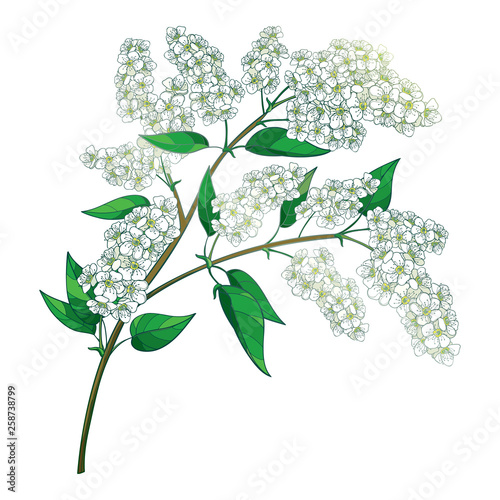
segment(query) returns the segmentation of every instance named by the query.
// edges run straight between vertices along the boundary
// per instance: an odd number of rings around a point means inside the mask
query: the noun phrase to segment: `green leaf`
[[[235,269],[229,271],[226,273],[232,286],[241,288],[251,294],[258,303],[262,311],[264,319],[285,325],[284,323],[278,316],[272,307],[264,293],[260,287],[250,275],[243,271]]]
[[[287,228],[291,226],[295,223],[297,219],[296,217],[295,208],[301,204],[307,197],[307,196],[311,182],[317,167],[306,173],[304,180],[299,184],[298,189],[300,196],[288,201],[284,201],[281,208],[280,219],[280,227]]]
[[[117,220],[122,219],[136,207],[150,206],[150,203],[148,199],[139,195],[129,195],[113,200],[98,207],[81,212],[87,215],[102,219],[111,220]]]
[[[96,325],[86,323],[77,316],[69,304],[61,301],[50,296],[41,291],[40,292],[47,306],[52,313],[59,321],[72,330],[84,333],[94,334],[96,330]]]
[[[206,148],[209,147],[209,142],[204,136],[195,132],[184,131],[180,132],[173,132],[154,135],[141,135],[144,139],[154,146],[165,151],[183,154],[193,153]]]
[[[257,301],[251,294],[244,290],[235,286],[217,285],[214,289],[214,293],[218,291],[221,306],[227,318],[234,330],[239,340],[245,351],[255,365],[265,374],[270,376],[265,365],[263,350],[264,332],[264,319],[262,311]]]
[[[100,315],[91,313],[87,305],[87,301],[96,298],[91,288],[87,293],[83,292],[82,288],[77,280],[82,272],[82,268],[73,259],[69,253],[67,254],[66,277],[66,284],[68,301],[75,314],[84,322],[90,324],[97,324],[100,319]]]
[[[200,221],[204,228],[208,236],[214,235],[215,231],[212,226],[211,221],[219,219],[220,212],[215,213],[211,203],[216,197],[216,196],[211,177],[210,168],[208,168],[201,183],[198,196],[198,212]]]
[[[291,139],[287,137],[287,129],[276,127],[269,127],[259,131],[250,138],[245,147],[246,150],[254,154],[264,156],[308,157],[320,156],[329,153],[330,149],[323,149],[305,141],[302,142],[296,139]]]
[[[88,350],[95,351],[97,351],[101,357],[102,357],[104,353],[104,349],[103,349],[100,347],[89,347]]]
[[[132,336],[131,345],[137,350],[145,352],[155,351],[164,347],[173,341],[184,329],[196,314],[181,317],[148,313],[136,317],[132,322],[130,326],[130,331]]]
[[[380,184],[377,190],[373,195],[369,195],[359,200],[363,205],[359,212],[365,215],[368,211],[379,207],[385,210],[389,207],[392,194],[392,185],[394,173],[400,159],[397,159],[374,170],[370,173],[374,179],[380,179]]]

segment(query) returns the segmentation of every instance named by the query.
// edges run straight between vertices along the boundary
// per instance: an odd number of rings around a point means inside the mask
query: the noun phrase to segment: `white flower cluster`
[[[133,39],[129,38],[121,45],[118,57],[119,68],[115,77],[115,84],[118,89],[116,97],[119,104],[117,112],[124,122],[131,122],[138,119],[150,109],[154,108],[154,101],[158,98],[153,92],[154,79],[152,73],[156,67],[156,63],[151,59],[149,50],[150,42],[145,40]]]
[[[231,194],[220,194],[212,202],[214,212],[220,214],[218,219],[212,221],[212,226],[218,235],[226,237],[229,242],[235,246],[251,237],[257,236],[258,230],[261,226],[264,215],[270,211],[279,208],[285,200],[291,200],[300,196],[297,187],[304,179],[307,170],[295,163],[290,163],[288,167],[273,165],[266,167],[261,171],[254,170],[244,175],[243,180],[243,185]]]
[[[167,247],[180,233],[175,224],[178,213],[176,199],[159,196],[154,198],[154,206],[136,208],[121,221],[115,222],[104,234],[107,246],[100,259],[84,268],[77,280],[85,293],[92,288],[96,298],[87,302],[89,309],[94,313],[105,317],[111,314],[116,319],[128,323],[137,307],[145,302],[148,284],[145,279],[149,269],[160,257]]]
[[[252,43],[252,50],[243,57],[241,62],[245,73],[242,79],[242,83],[246,86],[247,91],[252,94],[262,90],[267,94],[273,93],[277,88],[280,82],[279,73],[281,63],[281,59],[286,59],[289,57],[288,50],[284,45],[278,42],[278,39],[284,37],[280,27],[271,26],[264,29],[260,34],[260,38]]]
[[[176,65],[177,69],[186,80],[190,87],[191,92],[189,96],[191,101],[191,107],[203,121],[204,125],[211,125],[220,120],[224,121],[236,117],[237,109],[233,106],[234,102],[240,102],[245,92],[240,82],[229,78],[222,66],[224,56],[216,47],[210,46],[202,36],[195,34],[185,34],[186,27],[179,26],[167,28],[165,37],[170,49],[164,54],[167,60]]]
[[[306,300],[314,300],[324,315],[330,322],[330,326],[335,336],[346,335],[353,340],[363,341],[368,330],[368,324],[362,322],[366,309],[362,299],[358,295],[359,288],[353,279],[343,279],[334,267],[334,257],[325,247],[314,251],[314,256],[308,257],[308,251],[304,249],[297,252],[293,258],[290,265],[283,271],[282,276],[291,288],[294,295]]]
[[[426,101],[418,85],[406,79],[401,79],[395,71],[387,68],[392,57],[383,45],[376,50],[367,42],[357,40],[350,42],[344,39],[331,41],[329,50],[318,52],[303,50],[292,53],[291,64],[295,66],[294,71],[286,71],[285,81],[297,96],[287,104],[289,124],[288,137],[327,146],[331,151],[343,147],[358,152],[366,132],[360,120],[371,121],[378,125],[394,128],[407,136],[412,136],[416,126],[431,126],[441,120],[437,102],[433,99]]]
[[[412,337],[412,345],[416,355],[429,354],[438,362],[448,366],[452,366],[455,356],[459,353],[460,345],[453,343],[458,327],[456,313],[451,308],[453,300],[447,285],[433,283],[423,266],[426,253],[441,254],[448,236],[447,231],[440,225],[429,219],[425,221],[412,212],[384,211],[378,208],[367,213],[370,230],[370,245],[374,248],[369,258],[357,270],[368,290],[368,296],[384,306],[388,305],[395,309],[407,331]]]
[[[144,147],[137,147],[131,142],[124,144],[117,148],[113,147],[96,150],[94,146],[89,146],[84,154],[80,155],[80,159],[86,167],[91,169],[95,168],[103,171],[102,177],[111,185],[116,186],[122,186],[128,190],[140,191],[150,186],[158,173],[163,173],[163,167],[167,173],[170,173],[170,162],[166,155],[162,156],[160,150],[145,142],[140,145]]]
[[[149,55],[150,41],[129,38],[122,44],[118,58],[120,65],[114,80],[117,90],[118,114],[125,123],[140,120],[145,135],[152,135],[176,131],[191,131],[195,123],[195,119],[190,108],[183,107],[188,88],[185,79],[180,75],[163,81],[164,91],[159,96],[154,91],[153,70],[157,67]],[[183,155],[175,153],[168,153],[153,147],[144,138],[139,138],[135,145],[130,142],[119,147],[101,148],[97,150],[94,146],[89,146],[80,158],[85,167],[103,170],[103,176],[112,186],[122,186],[126,189],[139,191],[151,185],[157,174],[170,173],[170,164],[179,162]]]
[[[153,71],[156,67],[156,63],[149,57],[149,41],[129,38],[122,44],[118,60],[120,64],[115,80],[115,84],[118,89],[116,96],[119,105],[117,113],[125,123],[140,119],[145,134],[157,134],[174,131],[191,130],[195,123],[191,110],[183,107],[184,102],[188,89],[187,84],[183,76],[179,75],[173,78],[169,77],[163,81],[164,91],[159,95],[154,92],[154,82]]]
[[[308,193],[306,200],[296,207],[297,220],[304,218],[316,218],[316,223],[320,227],[332,230],[336,227],[341,226],[348,220],[359,215],[359,210],[363,207],[359,199],[369,195],[373,195],[377,190],[380,184],[380,180],[372,178],[371,174],[365,173],[363,179],[356,178],[343,181],[333,180],[327,179],[322,188],[311,188]]]

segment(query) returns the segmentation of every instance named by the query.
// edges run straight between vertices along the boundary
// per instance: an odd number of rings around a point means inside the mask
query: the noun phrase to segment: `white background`
[[[10,2],[2,15],[2,114],[1,237],[2,383],[17,385],[19,418],[18,499],[159,498],[223,500],[324,498],[390,500],[499,498],[500,429],[498,295],[498,124],[500,84],[497,16],[492,3],[481,0],[463,6],[451,1],[414,0],[319,2],[240,0],[172,2],[74,0],[52,4],[51,15],[43,15],[42,1]],[[395,312],[366,299],[370,329],[364,344],[333,336],[316,306],[293,297],[280,275],[287,262],[276,254],[268,262],[263,253],[243,258],[234,265],[250,272],[266,291],[287,326],[269,324],[266,331],[266,361],[273,378],[260,374],[246,357],[211,294],[212,282],[204,272],[155,297],[142,311],[179,315],[197,312],[195,319],[172,345],[155,353],[139,353],[125,344],[110,359],[98,397],[87,450],[87,474],[76,476],[79,440],[87,399],[98,361],[90,335],[67,333],[44,306],[38,290],[63,298],[66,251],[82,264],[96,260],[103,248],[102,234],[109,224],[79,212],[124,194],[78,163],[77,158],[91,139],[97,147],[116,146],[137,137],[141,125],[125,125],[114,113],[114,77],[119,46],[126,37],[151,39],[157,83],[174,71],[164,59],[166,26],[187,25],[188,31],[201,34],[226,54],[225,69],[234,77],[241,75],[240,59],[265,25],[282,25],[288,49],[326,49],[332,38],[363,38],[386,45],[395,57],[390,67],[419,84],[427,97],[436,97],[445,120],[432,129],[418,130],[412,140],[371,125],[360,153],[341,152],[301,162],[308,167],[320,165],[317,179],[354,177],[401,156],[392,206],[440,221],[451,233],[444,255],[429,258],[427,268],[436,282],[448,283],[454,292],[462,352],[451,369],[413,354]],[[178,250],[158,279],[158,284],[195,265],[204,235],[196,220]],[[186,159],[174,169],[183,201],[190,204],[202,173],[214,159],[213,149]],[[217,173],[216,188],[226,192],[237,186],[244,172],[268,165],[269,161],[239,152],[237,160],[229,159]],[[361,247],[332,241],[328,246],[336,254],[336,266],[344,276],[355,276],[355,270],[366,254]],[[232,126],[233,135],[258,113],[258,96],[249,96]],[[176,407],[166,420],[158,401],[168,400]],[[214,142],[221,142],[222,126],[203,132]],[[159,182],[143,194],[151,197],[163,189]],[[131,435],[139,427],[143,441]],[[219,245],[219,256],[232,249]],[[273,233],[271,216],[266,231]]]

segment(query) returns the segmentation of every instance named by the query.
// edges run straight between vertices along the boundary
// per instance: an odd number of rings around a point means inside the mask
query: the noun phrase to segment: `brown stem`
[[[99,386],[108,360],[113,349],[109,347],[115,344],[124,325],[122,321],[118,321],[113,331],[103,355],[100,361],[94,380],[88,403],[83,426],[78,463],[78,467],[77,471],[79,474],[85,472],[85,456],[86,448],[90,426]]]
[[[317,235],[293,238],[264,244],[253,247],[233,253],[212,261],[213,266],[214,265],[242,256],[246,255],[269,248],[304,242],[326,239],[341,238],[349,240],[359,244],[370,250],[373,250],[373,248],[360,241],[343,234],[325,234],[321,235]],[[148,299],[165,289],[187,277],[200,271],[207,268],[207,264],[201,265],[174,278],[158,287],[147,294]]]
[[[122,321],[118,321],[115,327],[107,345],[98,367],[90,395],[85,416],[79,452],[78,469],[78,473],[83,473],[85,470],[85,454],[92,416],[98,391],[99,385],[107,363],[122,329],[124,325]],[[179,214],[180,234],[167,248],[160,258],[153,267],[146,277],[146,280],[149,284],[155,278],[174,250],[185,232],[196,210],[197,206],[198,196],[196,196],[187,215],[184,215],[176,188],[174,190],[174,195],[177,201],[179,209]],[[234,139],[228,146],[228,150],[223,151],[219,156],[213,165],[210,171],[212,175],[229,151],[244,137],[256,127],[259,123],[269,112],[265,112],[255,120]],[[292,98],[287,98],[274,104],[270,111],[276,107]]]

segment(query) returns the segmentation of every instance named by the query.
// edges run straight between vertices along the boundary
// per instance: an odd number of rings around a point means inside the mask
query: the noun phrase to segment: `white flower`
[[[425,346],[432,349],[438,347],[447,347],[450,343],[449,337],[445,335],[445,333],[439,326],[432,323],[427,324],[422,326],[422,333],[425,338]]]
[[[361,323],[359,318],[356,315],[356,311],[351,307],[339,311],[338,317],[341,322],[341,326],[347,333],[358,327]]]
[[[294,267],[295,266],[289,266],[282,272],[281,276],[286,280],[288,285],[293,288],[296,284],[297,282],[298,274]]]
[[[177,217],[178,213],[177,202],[174,197],[166,198],[163,196],[157,196],[153,197],[153,201],[156,207],[161,210],[163,216],[168,220],[169,224],[173,224]]]
[[[225,204],[225,208],[221,212],[220,218],[227,220],[230,226],[233,227],[237,224],[241,224],[244,219],[243,214],[245,214],[245,209],[241,205],[232,203],[233,202],[229,202]]]
[[[314,256],[315,254],[317,260],[320,262],[324,263],[326,266],[331,267],[334,265],[334,255],[329,252],[327,248],[323,247],[322,248],[314,250]]]
[[[229,242],[234,246],[238,246],[242,241],[246,241],[247,240],[249,236],[247,232],[246,233],[245,228],[244,226],[242,227],[234,228],[230,228],[227,232],[226,236]]]
[[[309,205],[306,201],[302,201],[296,208],[295,206],[296,219],[299,220],[303,218],[309,218],[313,212]]]
[[[107,298],[102,296],[96,296],[94,301],[93,299],[88,301],[87,305],[92,313],[97,314],[101,316],[106,317],[113,311],[116,306],[111,302],[109,302]]]
[[[100,259],[98,259],[97,264],[102,271],[109,271],[111,270],[116,271],[120,268],[121,264],[119,249],[116,245],[115,247],[107,249],[104,251]]]
[[[387,306],[389,302],[396,285],[396,283],[392,283],[382,280],[375,282],[372,287],[368,289],[368,296],[374,300],[378,300],[379,304],[383,306]]]
[[[428,101],[422,114],[422,119],[421,126],[431,126],[439,122],[442,118],[438,110],[438,104],[435,99],[430,99],[432,100]]]
[[[142,95],[149,92],[153,92],[153,86],[154,78],[151,76],[146,76],[141,73],[136,73],[131,80],[130,85],[131,89],[133,90],[136,95]]]
[[[102,271],[97,273],[96,278],[98,282],[95,288],[94,293],[98,296],[102,296],[109,300],[110,302],[114,302],[119,295],[123,292],[124,288],[122,281],[122,275],[114,271],[110,271],[104,272]]]
[[[376,280],[378,279],[379,273],[372,260],[366,260],[361,266],[357,268],[357,274],[363,278],[363,284],[370,290],[374,285]]]
[[[120,221],[113,223],[111,227],[105,231],[104,236],[107,243],[108,248],[111,248],[117,245],[117,243],[121,242],[121,235],[125,232],[127,228],[127,224],[123,221]]]
[[[386,211],[383,211],[381,207],[377,207],[373,210],[369,210],[367,213],[367,219],[369,228],[373,230],[377,229],[380,230],[386,230],[388,227],[388,222],[390,219],[390,213]]]
[[[256,180],[254,187],[253,187],[251,191],[251,195],[258,200],[260,204],[266,203],[267,200],[276,196],[276,191],[274,186],[272,182],[268,179]]]
[[[97,160],[95,164],[95,168],[102,169],[109,165],[116,165],[118,162],[118,152],[117,148],[107,148],[101,149],[97,152]]]
[[[335,226],[339,226],[343,224],[346,220],[341,216],[337,214],[334,208],[330,207],[324,209],[319,212],[317,220],[317,224],[319,227],[323,227],[330,230],[335,228]]]
[[[245,73],[241,81],[246,87],[247,91],[251,94],[253,94],[267,86],[269,81],[269,77],[267,77],[253,69],[252,73],[248,72]]]
[[[136,169],[132,174],[131,178],[124,183],[124,188],[130,190],[135,189],[136,191],[140,191],[150,186],[153,183],[150,173],[146,172],[142,169]]]
[[[413,338],[411,342],[416,356],[422,356],[422,355],[427,353],[427,348],[425,344],[425,337],[421,338]]]
[[[417,217],[414,222],[414,224],[411,231],[415,238],[416,242],[422,245],[431,241],[434,239],[435,234],[434,232],[435,222],[429,219],[425,222],[419,217]]]
[[[96,264],[93,263],[88,265],[83,268],[81,273],[77,280],[82,288],[84,293],[87,293],[91,286],[95,285],[97,281],[96,280],[97,268]]]
[[[389,301],[389,305],[393,308],[395,308],[400,317],[406,317],[409,310],[409,305],[411,302],[413,296],[415,295],[411,288],[404,291],[395,291],[393,292]]]
[[[460,345],[456,344],[450,344],[449,346],[442,349],[433,357],[439,363],[443,364],[447,366],[452,366],[454,361],[454,357],[458,355],[460,351]]]
[[[432,299],[428,293],[422,293],[417,297],[416,302],[410,303],[410,310],[415,314],[417,323],[422,326],[433,322],[441,317],[440,305],[438,299]]]
[[[398,102],[399,96],[399,90],[395,88],[388,82],[380,82],[380,83],[369,88],[369,92],[372,99],[369,105],[374,110],[380,110],[385,113],[395,113],[400,118],[402,118],[404,114],[404,106]]]
[[[143,304],[147,299],[146,292],[148,285],[147,281],[141,280],[136,281],[132,280],[123,282],[124,288],[124,293],[123,298],[139,304]]]
[[[300,297],[305,300],[316,300],[319,296],[319,292],[313,286],[314,282],[308,281],[305,276],[301,274],[298,279],[296,285],[293,287],[292,292],[295,295]]]
[[[121,117],[123,122],[128,123],[141,117],[141,112],[138,108],[138,100],[136,99],[128,100],[123,98],[119,103],[119,107],[117,111],[118,115]]]
[[[307,281],[312,282],[318,283],[324,278],[325,274],[326,265],[320,261],[319,263],[317,259],[310,257],[307,262],[303,264],[302,269]]]
[[[349,291],[339,287],[334,287],[331,293],[331,297],[327,297],[326,302],[331,305],[331,306],[336,313],[350,306],[352,301],[351,300]]]
[[[147,272],[151,264],[150,260],[141,259],[137,261],[129,258],[127,264],[122,266],[119,270],[119,272],[122,276],[124,280],[128,281],[133,280],[135,281],[140,280],[144,280]]]
[[[138,53],[134,51],[132,51],[125,54],[120,54],[118,57],[118,62],[121,64],[117,71],[121,74],[126,74],[130,76],[135,75],[136,71],[140,70],[144,65],[144,61],[140,57]]]
[[[132,227],[128,232],[122,234],[121,238],[120,251],[123,255],[127,256],[131,256],[137,261],[141,259],[145,250],[147,250],[151,244],[151,240],[141,230],[136,227]]]
[[[138,305],[136,302],[129,301],[122,299],[118,303],[111,313],[114,319],[120,320],[124,323],[128,323],[131,318],[131,314],[136,312]]]
[[[398,285],[405,285],[409,279],[414,266],[412,261],[404,259],[401,253],[391,252],[393,255],[388,255],[382,264],[382,269],[387,275],[387,282],[392,283],[397,282]]]
[[[218,235],[222,236],[226,236],[226,235],[228,231],[229,227],[226,221],[224,220],[212,220],[211,223],[214,230]]]
[[[86,152],[81,155],[80,154],[80,159],[84,165],[86,167],[90,169],[94,167],[94,164],[97,158],[97,152],[94,146],[90,145],[92,146],[90,146],[86,148]]]
[[[314,212],[319,212],[326,208],[331,207],[331,202],[329,198],[329,194],[327,188],[318,189],[320,188],[311,188],[308,193],[307,202]]]
[[[153,208],[148,215],[141,220],[137,225],[141,227],[145,225],[147,228],[144,232],[147,237],[151,240],[156,240],[161,234],[169,229],[170,224],[166,217],[164,217],[162,210],[159,208]]]

